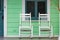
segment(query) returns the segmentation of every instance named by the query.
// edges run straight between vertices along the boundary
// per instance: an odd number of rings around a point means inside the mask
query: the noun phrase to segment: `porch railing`
[[[42,37],[51,37],[53,33],[52,34],[53,29],[52,31],[52,26],[50,25],[50,21],[48,19],[48,14],[40,14],[39,12],[39,36]]]
[[[31,13],[27,14],[22,14],[21,17],[21,26],[19,28],[19,36],[22,37],[30,37],[31,35]]]
[[[21,22],[21,25],[19,27],[19,36],[22,37],[34,37],[33,34],[33,26],[31,20],[32,22],[31,17],[31,13],[27,14],[21,14],[21,20],[20,18]],[[53,27],[50,25],[50,21],[48,19],[48,14],[39,14],[39,15],[38,19],[39,18],[38,22],[39,20],[38,24],[39,23],[38,27],[39,25],[39,36],[37,37],[51,37],[53,34],[53,29],[52,31]]]

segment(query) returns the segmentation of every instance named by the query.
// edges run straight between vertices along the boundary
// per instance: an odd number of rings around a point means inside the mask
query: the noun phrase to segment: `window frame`
[[[47,11],[48,17],[48,21],[50,21],[50,0],[47,0]],[[25,0],[22,0],[22,14],[25,14]],[[25,20],[25,18],[23,18],[21,19]],[[30,1],[34,1],[32,0],[31,0]],[[41,0],[37,0],[39,1]],[[28,0],[28,1],[29,1],[29,0]]]

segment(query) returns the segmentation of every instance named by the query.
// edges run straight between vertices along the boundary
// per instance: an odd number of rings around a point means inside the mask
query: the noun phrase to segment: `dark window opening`
[[[37,16],[40,16],[38,15],[39,13],[42,14],[47,14],[47,3],[44,1],[39,1],[37,7],[38,5],[37,9],[38,7],[37,11],[38,11]]]
[[[26,13],[30,13],[31,11],[31,17],[34,17],[35,15],[34,16],[35,12],[35,6],[34,1],[26,1]]]
[[[0,0],[0,36],[3,37],[4,35],[4,0]]]
[[[47,0],[43,1],[35,1],[37,0],[32,1],[28,1],[26,0],[25,5],[25,13],[30,13],[31,11],[31,16],[32,20],[38,20],[39,13],[42,14],[47,14]]]
[[[47,5],[46,7],[46,2],[42,1],[43,2],[38,2],[38,12],[40,12],[40,14],[46,14],[46,9]]]

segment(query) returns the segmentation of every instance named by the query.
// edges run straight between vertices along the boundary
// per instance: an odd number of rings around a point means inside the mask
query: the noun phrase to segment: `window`
[[[39,1],[38,4],[38,12],[40,12],[40,14],[46,14],[47,12],[47,3],[44,1]]]
[[[38,20],[39,14],[39,13],[44,15],[48,14],[48,19],[50,22],[50,0],[22,0],[22,14],[27,14],[31,13],[31,20]],[[25,20],[25,18],[22,19]]]
[[[26,1],[26,6],[25,10],[26,8],[26,13],[30,13],[31,11],[31,17],[34,17],[35,15],[35,6],[34,1]]]
[[[32,20],[38,20],[38,16],[39,12],[41,14],[46,14],[47,12],[47,0],[42,0],[44,1],[40,0],[25,0],[25,13],[30,13],[31,11],[31,16]]]

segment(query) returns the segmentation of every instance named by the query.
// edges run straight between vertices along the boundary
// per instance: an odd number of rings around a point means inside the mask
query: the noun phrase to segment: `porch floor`
[[[58,38],[18,38],[14,37],[16,38],[0,38],[0,40],[58,40]]]

